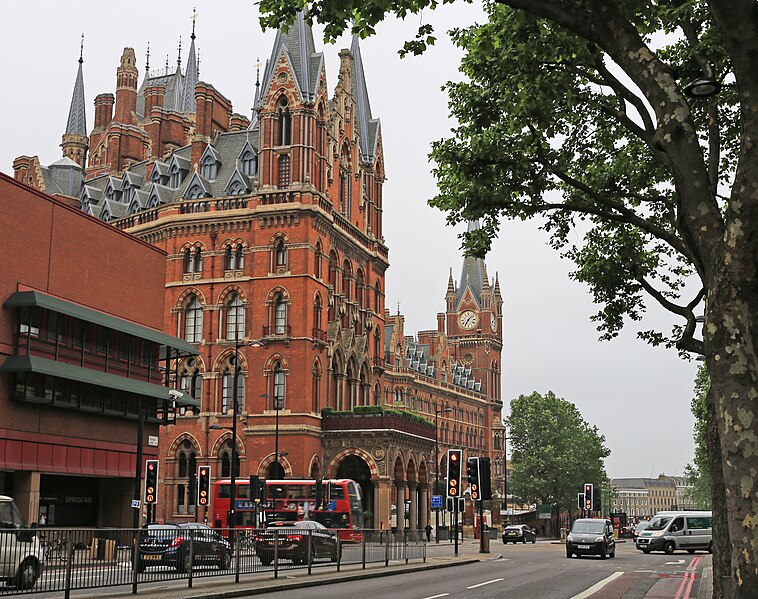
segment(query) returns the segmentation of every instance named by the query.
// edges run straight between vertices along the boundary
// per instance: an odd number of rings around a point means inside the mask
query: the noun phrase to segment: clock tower
[[[468,373],[468,378],[481,382],[481,390],[490,402],[494,402],[496,406],[502,406],[500,375],[501,371],[502,329],[502,299],[498,278],[491,284],[487,274],[486,264],[482,259],[471,257],[464,257],[460,278],[456,286],[451,269],[446,294],[446,330],[450,345],[452,363],[458,367],[463,366]],[[469,225],[469,231],[479,229],[479,223],[471,221]]]

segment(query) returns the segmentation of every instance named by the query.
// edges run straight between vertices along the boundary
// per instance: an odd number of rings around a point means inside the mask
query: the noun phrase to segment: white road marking
[[[600,581],[591,587],[580,593],[572,597],[571,599],[584,599],[590,596],[601,589],[608,584],[617,578],[623,575],[625,572],[615,572],[606,578]]]
[[[467,587],[467,589],[474,589],[480,587],[497,582],[504,580],[504,578],[500,578],[496,579],[481,583]]]
[[[442,593],[444,594],[440,594],[432,596],[430,596],[422,599],[437,599],[443,597],[449,596],[449,593]]]
[[[664,566],[665,565],[675,565],[684,564],[685,562],[684,558],[679,560],[670,562],[665,562]]]

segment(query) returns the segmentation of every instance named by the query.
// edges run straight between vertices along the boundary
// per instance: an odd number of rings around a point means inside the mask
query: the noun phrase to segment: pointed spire
[[[150,44],[148,41],[147,45],[146,56],[145,77],[146,79],[149,78],[150,58]]]
[[[454,294],[455,292],[455,286],[454,282],[453,277],[452,267],[450,267],[449,274],[449,276],[447,288],[447,294]]]
[[[295,22],[285,34],[280,26],[277,33],[270,58],[267,62],[263,77],[262,90],[264,94],[270,85],[280,52],[284,49],[292,67],[299,92],[303,101],[308,102],[314,100],[317,81],[311,79],[311,60],[323,60],[323,53],[316,53],[312,30],[305,19],[305,9],[297,13]]]
[[[468,256],[464,257],[459,284],[456,296],[456,308],[459,307],[467,288],[470,290],[475,300],[480,307],[482,306],[482,291],[485,286],[486,274],[486,267],[482,259]],[[469,233],[480,228],[479,220],[468,222],[467,231]]]
[[[182,100],[180,108],[181,112],[188,113],[192,113],[196,112],[195,88],[199,79],[198,66],[195,47],[195,23],[197,15],[197,11],[193,9],[191,44],[187,61]]]
[[[379,120],[372,117],[358,37],[353,35],[351,47],[354,63],[354,75],[352,79],[352,93],[357,105],[355,118],[360,137],[360,152],[362,161],[369,163],[373,162],[379,129]]]
[[[65,133],[70,134],[87,136],[83,72],[83,53],[84,33],[81,38],[79,64],[68,117]]]
[[[180,71],[182,62],[181,58],[182,42],[181,36],[179,36],[178,49],[177,67]]]

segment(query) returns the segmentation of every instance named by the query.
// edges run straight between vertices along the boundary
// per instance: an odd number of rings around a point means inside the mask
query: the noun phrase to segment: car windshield
[[[652,520],[647,528],[652,531],[655,530],[661,530],[665,528],[671,519],[671,517],[657,517]]]
[[[645,529],[649,527],[649,522],[641,522],[637,524],[635,531],[636,532],[638,533]]]
[[[603,534],[604,530],[604,524],[601,522],[575,522],[572,528],[571,532],[581,534]]]

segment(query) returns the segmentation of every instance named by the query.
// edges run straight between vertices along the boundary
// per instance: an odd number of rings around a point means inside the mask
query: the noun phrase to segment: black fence
[[[0,529],[0,596],[47,592],[63,592],[67,599],[71,590],[128,585],[138,594],[140,585],[175,580],[185,580],[190,588],[194,579],[216,576],[226,576],[238,583],[241,575],[265,573],[276,578],[281,571],[306,570],[309,575],[314,569],[360,565],[420,560],[426,561],[426,544],[423,531],[365,530],[347,540],[341,538],[340,530],[328,530],[315,528],[213,529],[194,524],[180,526],[168,524],[141,529]]]

